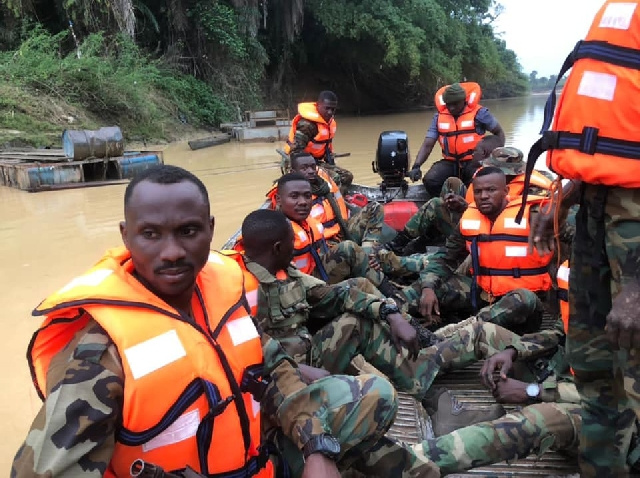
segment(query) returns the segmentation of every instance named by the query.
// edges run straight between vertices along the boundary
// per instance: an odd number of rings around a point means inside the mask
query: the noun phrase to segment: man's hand
[[[306,458],[302,478],[340,478],[340,473],[335,462],[329,458],[320,453],[313,453]]]
[[[531,217],[531,224],[529,242],[529,252],[532,253],[535,247],[539,255],[545,255],[555,250],[555,242],[554,219],[556,205],[554,203],[554,207],[546,206]],[[528,219],[523,218],[523,221]]]
[[[529,397],[526,391],[528,385],[529,384],[512,378],[501,378],[495,382],[495,387],[493,390],[493,395],[499,403],[505,403],[520,404],[529,402]]]
[[[373,254],[369,254],[369,258],[368,262],[369,268],[379,272],[383,269],[380,263],[377,258],[376,253],[371,253]]]
[[[507,380],[507,375],[513,366],[513,362],[517,356],[517,351],[512,348],[508,348],[500,352],[485,360],[480,372],[482,383],[489,389],[493,391],[496,387],[496,383],[493,377],[494,370],[500,370],[500,380]]]
[[[301,364],[297,366],[305,383],[310,384],[319,379],[329,376],[331,374],[326,370],[320,368],[309,366],[305,364]]]
[[[409,353],[408,359],[413,360],[417,359],[420,350],[420,346],[416,329],[399,313],[392,313],[387,316],[387,320],[390,326],[391,335],[394,345],[400,350],[403,345],[408,349]]]
[[[631,350],[640,348],[640,320],[638,320],[638,310],[640,307],[640,284],[636,283],[627,283],[613,301],[611,310],[607,316],[605,330],[609,341],[615,349]]]
[[[408,177],[414,182],[420,180],[422,176],[422,173],[419,167],[414,166],[407,174]]]
[[[464,197],[457,194],[451,193],[447,193],[444,199],[446,208],[456,212],[462,212],[466,210],[468,206],[468,204]]]
[[[438,300],[433,289],[429,288],[423,288],[421,294],[419,308],[421,315],[429,321],[429,325],[434,324],[440,323],[440,316],[439,305]]]

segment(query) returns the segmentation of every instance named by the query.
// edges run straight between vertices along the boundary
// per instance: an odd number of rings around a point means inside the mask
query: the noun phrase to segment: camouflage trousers
[[[544,312],[544,304],[535,292],[520,288],[512,291],[498,298],[494,298],[495,302],[490,302],[488,296],[481,290],[476,296],[476,304],[479,309],[476,314],[479,319],[499,325],[520,334],[529,333],[539,330]],[[454,274],[434,291],[439,303],[441,318],[445,324],[457,321],[474,313],[472,302],[472,277],[460,274]],[[406,299],[410,311],[418,309],[422,288],[417,280],[411,285],[401,289],[401,295]]]
[[[381,242],[382,229],[384,222],[384,210],[381,204],[375,202],[371,202],[352,215],[347,222],[347,227],[351,240],[362,246],[367,253],[371,253],[373,246]]]
[[[432,254],[423,253],[419,253],[406,256],[398,256],[393,252],[386,249],[380,249],[375,252],[375,257],[381,266],[381,270],[387,275],[396,278],[414,278],[418,276],[421,271],[425,269],[429,263],[429,258]]]
[[[388,325],[349,314],[343,314],[319,330],[312,338],[311,365],[324,368],[332,373],[344,373],[353,358],[360,354],[372,365],[384,374],[397,388],[421,400],[439,373],[454,369],[461,368],[494,354],[513,344],[519,338],[504,328],[477,321],[460,329],[449,338],[435,345],[422,349],[416,360],[408,360],[406,350],[398,350],[392,340]]]
[[[583,426],[580,438],[580,464],[582,476],[593,477],[627,476],[629,472],[626,462],[636,418],[640,413],[640,345],[634,343],[631,351],[614,350],[605,335],[606,318],[612,307],[612,300],[629,285],[621,282],[621,275],[637,279],[640,260],[640,191],[636,189],[609,188],[605,200],[596,186],[586,185],[576,220],[576,228],[571,261],[569,300],[570,314],[567,338],[567,355],[575,374],[575,382],[583,404]]]
[[[335,284],[349,278],[355,278],[359,277],[366,278],[375,286],[379,286],[386,277],[383,273],[370,267],[369,262],[369,255],[357,244],[353,241],[343,241],[335,243],[330,243],[328,252],[321,255],[322,264],[329,277],[327,281],[330,284]],[[319,277],[317,267],[314,272],[314,276]]]
[[[428,459],[438,466],[442,474],[461,472],[472,468],[525,457],[533,453],[539,456],[550,449],[574,454],[577,450],[579,431],[581,427],[580,405],[568,403],[540,403],[524,407],[519,411],[512,412],[496,420],[469,426],[439,437],[424,441],[411,447],[416,456]]]

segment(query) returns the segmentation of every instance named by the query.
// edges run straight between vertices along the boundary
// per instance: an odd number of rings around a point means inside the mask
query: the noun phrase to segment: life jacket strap
[[[495,276],[520,278],[524,276],[533,276],[543,274],[548,272],[548,269],[545,265],[544,267],[530,268],[519,268],[519,267],[507,269],[479,267],[477,275],[482,276]]]

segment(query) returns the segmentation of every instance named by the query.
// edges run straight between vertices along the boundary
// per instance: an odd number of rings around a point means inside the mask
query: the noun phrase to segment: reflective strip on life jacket
[[[294,255],[293,262],[300,271],[306,274],[312,274],[316,267],[321,280],[328,281],[328,275],[322,263],[319,252],[328,253],[328,248],[323,233],[322,225],[317,221],[311,217],[307,217],[306,221],[302,224],[292,221],[291,223],[293,228],[295,241],[294,244]]]
[[[341,228],[330,202],[326,197],[314,196],[310,216],[321,223],[323,227],[324,238],[328,240],[335,238],[341,233]],[[340,210],[342,217],[345,221],[348,219],[348,211],[346,204],[338,186],[321,168],[318,175],[330,184],[330,193],[333,195]]]

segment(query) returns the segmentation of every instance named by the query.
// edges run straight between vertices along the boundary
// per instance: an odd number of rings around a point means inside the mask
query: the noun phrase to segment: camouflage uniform
[[[374,269],[369,266],[369,256],[364,249],[354,242],[349,240],[329,244],[328,251],[320,254],[321,261],[328,278],[327,283],[334,284],[349,278],[360,277],[369,279],[376,286],[380,286],[385,280],[385,275],[381,272]],[[320,278],[318,268],[315,268],[313,275]]]
[[[621,292],[637,290],[640,280],[640,190],[614,187],[606,188],[583,183],[582,197],[576,220],[576,230],[571,261],[569,299],[570,313],[567,349],[569,360],[575,372],[575,381],[583,403],[583,426],[580,438],[580,452],[581,470],[584,476],[622,476],[628,473],[626,459],[636,417],[640,412],[640,355],[637,344],[632,344],[631,351],[613,350],[605,335],[606,318],[612,307],[612,302]],[[630,297],[629,302],[637,309],[640,299],[638,294]]]
[[[68,346],[54,357],[50,365],[47,378],[47,398],[34,421],[25,441],[16,454],[11,471],[11,478],[53,476],[58,477],[103,476],[113,453],[118,427],[122,420],[124,393],[124,374],[118,352],[107,333],[92,319],[84,328],[77,332]],[[395,389],[385,380],[370,374],[357,377],[331,376],[307,386],[297,370],[278,342],[261,333],[265,370],[273,378],[262,401],[267,428],[277,427],[295,449],[299,450],[312,435],[330,432],[340,441],[342,449],[339,466],[348,466],[353,460],[378,442],[394,419],[397,408]]]
[[[433,289],[439,302],[441,317],[447,322],[455,321],[474,313],[472,302],[472,277],[453,272],[468,255],[465,240],[458,229],[446,241],[446,252],[434,254],[430,259],[427,267],[421,274],[420,280],[402,289],[401,293],[406,300],[410,308],[418,308],[422,289],[427,288]],[[529,333],[539,329],[544,311],[544,305],[536,293],[526,289],[518,288],[500,297],[492,297],[479,287],[475,298],[478,310],[477,315],[479,319],[497,324],[519,333]],[[546,293],[539,294],[544,297]]]
[[[290,146],[290,154],[304,151],[307,145],[318,133],[318,128],[316,123],[306,119],[302,118],[298,121],[294,139],[294,144]],[[324,158],[316,158],[317,163],[330,174],[336,183],[340,186],[344,194],[347,187],[353,183],[353,174],[349,171],[334,164],[329,164],[334,158]],[[333,153],[327,147],[327,154],[333,156]]]
[[[440,197],[433,198],[426,202],[409,220],[399,235],[404,235],[407,240],[420,238],[428,245],[442,245],[447,237],[451,235],[457,228],[462,212],[456,212],[448,209],[444,199],[447,194],[452,193],[464,197],[467,189],[459,178],[451,177],[444,182]],[[407,256],[398,255],[384,247],[377,252],[377,257],[382,266],[385,273],[396,277],[404,277],[417,275],[428,266],[428,255],[423,253],[412,254]]]

